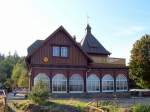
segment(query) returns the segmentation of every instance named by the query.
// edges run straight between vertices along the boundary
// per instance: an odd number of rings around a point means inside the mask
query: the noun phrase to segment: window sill
[[[52,58],[64,59],[68,59],[70,57],[66,57],[58,56],[52,56]]]

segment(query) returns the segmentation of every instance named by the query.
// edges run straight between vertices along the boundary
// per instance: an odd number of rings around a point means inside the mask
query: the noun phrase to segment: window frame
[[[69,58],[69,49],[70,47],[66,45],[52,45],[52,57],[61,58]],[[59,49],[59,55],[58,56],[54,56],[53,53],[54,53],[53,49],[54,47],[58,47]],[[67,50],[67,56],[63,56],[62,53],[62,49],[63,47],[67,49],[66,52]]]
[[[115,83],[114,83],[114,77],[111,74],[106,74],[102,77],[102,92],[114,92],[114,90],[115,88],[114,87],[115,86]],[[112,79],[103,79],[103,78],[105,78],[105,76],[111,76]],[[104,89],[103,85],[106,84],[106,87],[105,87],[106,89]],[[111,87],[113,87],[113,89],[110,89]],[[112,82],[112,85],[111,85]],[[105,83],[103,84],[103,83]],[[111,86],[110,85],[111,85]],[[109,89],[108,89],[109,88]]]
[[[125,92],[125,91],[128,91],[128,80],[127,80],[127,77],[124,74],[118,74],[116,78],[116,92]],[[121,84],[121,86],[117,86]],[[121,77],[122,79],[119,79]],[[120,89],[120,88],[123,88],[123,89]],[[125,89],[126,86],[126,89]],[[122,84],[124,84],[122,85]],[[118,79],[117,79],[118,78]],[[119,88],[119,89],[118,88]]]
[[[60,47],[58,46],[54,46],[56,45],[52,46],[52,56],[55,57],[59,57],[60,55]],[[54,48],[56,48],[56,47],[59,49],[58,53],[59,51],[58,56],[54,55]],[[56,51],[55,50],[55,52],[56,52]]]
[[[72,74],[70,78],[69,79],[69,93],[84,93],[84,82],[83,77],[79,74]],[[80,91],[72,91],[70,90],[71,86],[77,87],[75,86],[81,86],[82,88],[82,90]],[[81,79],[79,80],[74,79],[76,80],[72,80],[72,77],[76,78],[74,77],[76,76],[80,76]],[[81,85],[77,85],[77,81],[79,83],[81,83]],[[72,85],[70,84],[73,83]]]
[[[34,86],[40,81],[44,82],[48,87],[48,90],[50,90],[50,80],[49,76],[45,73],[38,73],[33,79],[33,84]]]
[[[55,74],[52,79],[52,93],[67,93],[67,84],[67,79],[64,74]],[[55,91],[53,87],[55,82],[53,81],[61,82],[59,81],[64,82],[65,82],[65,88],[66,90],[64,91]],[[53,78],[55,78],[55,76],[59,75],[57,76],[61,75],[66,79],[62,79],[60,80],[61,79],[57,80]],[[57,89],[58,89],[58,85],[56,84],[57,85]],[[62,84],[61,87],[62,89]]]
[[[87,92],[92,93],[94,92],[96,93],[96,92],[100,92],[100,80],[99,77],[96,74],[91,74],[87,77]],[[90,87],[93,87],[93,84],[94,84],[94,90],[89,90],[88,86],[89,87],[90,84]],[[97,87],[96,85],[96,83],[98,83],[98,88],[99,90],[97,90],[95,89]],[[90,79],[91,78],[91,76],[94,76],[95,79]],[[96,78],[97,78],[97,79]],[[96,80],[95,79],[96,79]]]
[[[68,47],[66,46],[61,46],[60,49],[60,57],[62,57],[67,58],[69,54],[68,51]],[[63,51],[63,48],[67,48],[65,50],[67,51]],[[62,55],[64,53],[66,56]],[[65,53],[66,53],[67,54],[65,54]]]

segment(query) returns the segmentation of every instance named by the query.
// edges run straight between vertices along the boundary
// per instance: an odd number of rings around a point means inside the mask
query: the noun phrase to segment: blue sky
[[[17,51],[19,55],[23,56],[27,54],[26,50],[29,45],[33,43],[37,39],[45,39],[49,35],[57,28],[62,24],[71,35],[76,35],[78,42],[84,37],[85,33],[85,29],[87,22],[87,15],[90,17],[89,22],[92,28],[92,33],[105,47],[108,50],[112,53],[111,57],[127,58],[127,63],[129,62],[130,52],[132,48],[133,43],[137,40],[143,35],[150,34],[150,6],[149,8],[150,1],[148,0],[88,0],[0,0],[0,52],[7,55],[9,51],[12,52]]]

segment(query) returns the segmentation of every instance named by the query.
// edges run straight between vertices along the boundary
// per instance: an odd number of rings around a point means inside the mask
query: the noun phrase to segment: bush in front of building
[[[131,112],[149,112],[150,110],[150,105],[142,104],[137,104],[131,107]]]
[[[48,86],[44,83],[44,82],[41,81],[37,82],[35,86],[34,85],[29,95],[29,99],[35,103],[40,105],[44,105],[46,103],[49,96]]]

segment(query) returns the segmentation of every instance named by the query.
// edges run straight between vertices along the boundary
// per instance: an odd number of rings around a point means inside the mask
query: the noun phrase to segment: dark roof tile
[[[29,55],[30,54],[32,53],[42,45],[43,41],[44,40],[36,40],[34,43],[29,46],[27,50]]]
[[[91,30],[91,28],[88,23],[86,30],[87,30],[87,32],[85,38],[81,41],[81,45],[82,47],[85,51],[86,52],[90,54],[97,54],[106,55],[110,55],[111,53],[105,49],[101,43],[92,35]]]

